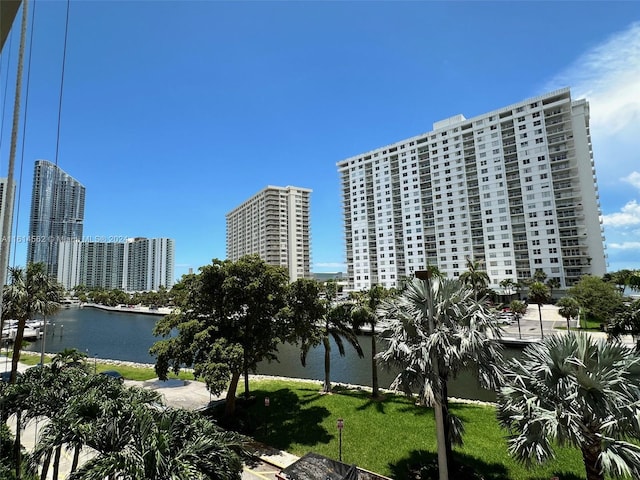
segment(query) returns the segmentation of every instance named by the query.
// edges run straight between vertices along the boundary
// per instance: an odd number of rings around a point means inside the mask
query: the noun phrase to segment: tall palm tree
[[[560,280],[560,279],[556,277],[552,277],[548,279],[547,278],[546,285],[547,285],[549,289],[549,293],[550,297],[553,297],[553,291],[559,289],[561,285]]]
[[[372,386],[372,397],[376,399],[379,395],[377,360],[376,358],[377,352],[377,341],[378,339],[376,329],[378,325],[378,308],[384,299],[391,294],[383,285],[374,285],[368,290],[362,292],[358,292],[355,296],[356,304],[352,314],[354,321],[354,326],[357,328],[364,324],[370,324],[371,350]]]
[[[526,313],[527,305],[523,301],[519,300],[513,300],[510,304],[511,311],[515,314],[517,323],[518,324],[519,338],[522,339],[521,330],[521,326],[520,321],[522,316]]]
[[[324,349],[324,365],[325,375],[322,391],[326,393],[331,393],[330,367],[331,339],[333,339],[341,356],[345,355],[345,342],[351,344],[361,359],[364,355],[352,322],[353,302],[337,302],[337,283],[333,281],[327,281],[322,289],[316,280],[300,279],[291,285],[287,302],[289,314],[287,315],[294,325],[295,334],[291,338],[301,344],[301,352],[300,357],[302,365],[306,367],[306,359],[310,349],[322,344]]]
[[[629,478],[640,478],[640,425],[637,420],[640,415],[640,357],[631,349],[618,342],[595,341],[587,334],[568,331],[567,335],[555,335],[525,349],[522,360],[513,359],[507,365],[505,387],[500,390],[498,401],[498,418],[501,424],[513,432],[508,441],[509,452],[518,460],[526,464],[545,461],[553,456],[553,445],[571,445],[581,450],[588,480],[603,480],[606,475]]]
[[[18,326],[13,348],[11,382],[15,381],[26,322],[35,315],[52,315],[60,306],[60,301],[62,294],[62,288],[58,283],[48,277],[44,263],[30,263],[25,270],[18,267],[9,268],[9,282],[5,287],[3,298],[4,306],[2,314],[7,318],[18,319]]]
[[[425,403],[433,405],[437,424],[440,478],[447,478],[451,456],[451,444],[462,442],[462,422],[449,413],[447,383],[464,369],[476,369],[481,385],[488,388],[496,388],[500,380],[501,348],[495,341],[501,334],[500,326],[491,321],[491,314],[485,304],[475,299],[475,293],[473,289],[457,280],[443,278],[426,271],[425,279],[415,278],[398,297],[384,302],[380,309],[388,323],[388,328],[381,336],[387,344],[387,348],[379,354],[380,360],[389,366],[400,367],[401,371],[392,384],[392,388],[399,388],[407,393],[418,392]]]
[[[538,308],[539,316],[539,320],[541,331],[541,337],[544,338],[544,333],[543,329],[541,309],[541,305],[549,301],[550,296],[549,289],[545,284],[539,281],[535,281],[529,285],[529,289],[528,298],[529,302],[537,304]]]
[[[467,256],[466,263],[467,271],[462,273],[459,278],[462,283],[473,289],[476,301],[486,294],[486,292],[490,283],[490,278],[485,270],[482,269],[482,265],[483,261],[472,259]]]

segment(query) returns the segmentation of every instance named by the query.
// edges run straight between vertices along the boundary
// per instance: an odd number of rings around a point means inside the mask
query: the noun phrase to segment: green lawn
[[[433,413],[430,408],[417,407],[409,398],[387,394],[384,401],[372,402],[367,391],[355,390],[337,390],[331,395],[320,395],[320,386],[309,383],[290,381],[261,381],[252,381],[252,393],[257,399],[248,409],[249,422],[254,429],[254,438],[300,456],[312,451],[337,459],[339,452],[339,440],[336,422],[339,417],[344,419],[342,456],[344,461],[398,479],[405,479],[410,466],[426,461],[435,461],[436,446]],[[585,477],[581,456],[577,450],[557,449],[557,459],[545,465],[527,468],[514,462],[507,453],[506,431],[499,429],[493,406],[461,404],[452,404],[452,411],[466,422],[465,446],[455,449],[455,458],[480,473],[488,480],[546,480],[556,475],[565,480],[576,480]],[[264,396],[270,397],[270,407],[264,407]]]
[[[93,359],[87,358],[86,361],[90,367],[94,367],[98,373],[108,370],[117,370],[125,379],[129,380],[144,381],[158,377],[153,368],[145,368],[137,366],[121,365],[116,365],[108,363],[103,363],[99,361],[95,362]],[[40,354],[23,353],[21,353],[20,362],[29,365],[37,365],[40,361]],[[181,371],[179,375],[170,374],[168,378],[179,378],[185,380],[194,380],[193,373]],[[45,354],[45,363],[50,363],[52,356]]]
[[[255,399],[247,408],[245,420],[253,436],[260,441],[299,456],[311,451],[337,459],[339,452],[339,439],[336,422],[339,417],[344,419],[342,455],[344,461],[401,480],[406,479],[410,467],[436,461],[436,436],[432,409],[416,406],[412,400],[403,396],[386,394],[383,401],[372,401],[367,391],[335,388],[332,395],[320,395],[320,385],[310,382],[269,380],[253,380],[250,386]],[[581,454],[576,449],[556,448],[556,459],[544,465],[528,468],[513,461],[508,455],[506,439],[508,432],[500,428],[496,420],[494,407],[486,405],[452,404],[450,409],[465,421],[465,446],[455,449],[455,459],[483,475],[485,480],[547,480],[554,476],[564,480],[577,480],[585,477]],[[153,369],[96,362],[97,371],[118,370],[126,379],[147,380],[157,377]],[[27,355],[21,356],[21,362],[34,365],[40,361],[40,355]],[[193,379],[192,373],[181,373],[180,378]],[[270,397],[270,407],[263,406],[265,396]]]

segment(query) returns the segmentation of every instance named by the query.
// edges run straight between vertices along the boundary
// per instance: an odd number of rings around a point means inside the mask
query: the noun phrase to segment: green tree
[[[371,349],[372,387],[372,397],[377,398],[379,394],[378,372],[376,354],[377,356],[377,344],[378,338],[376,330],[379,320],[378,309],[383,300],[389,296],[390,292],[381,285],[374,285],[368,290],[361,292],[356,292],[355,299],[356,305],[352,315],[354,322],[354,327],[359,328],[365,324],[370,325]]]
[[[288,281],[286,272],[280,267],[268,265],[256,255],[242,257],[238,262],[215,260],[209,265],[200,268],[200,274],[183,277],[187,293],[174,312],[160,319],[155,326],[154,335],[165,337],[153,345],[149,352],[157,358],[155,368],[160,379],[166,379],[169,371],[177,373],[185,366],[193,366],[195,376],[204,380],[211,392],[218,394],[227,389],[225,415],[232,415],[235,410],[236,392],[240,376],[256,369],[259,361],[266,360],[276,360],[277,347],[290,333],[290,324],[282,319],[281,311],[284,307]],[[248,385],[244,388],[248,394]]]
[[[466,263],[467,271],[462,273],[459,278],[462,283],[473,289],[476,300],[477,300],[486,295],[490,282],[490,278],[486,271],[482,269],[482,261],[473,259],[466,257]]]
[[[636,345],[636,351],[640,352],[640,299],[634,301],[629,304],[624,306],[615,316],[608,326],[607,331],[609,338],[620,340],[623,335],[631,335]]]
[[[306,367],[306,357],[311,349],[322,344],[324,349],[324,370],[325,376],[322,391],[326,393],[331,393],[330,367],[331,339],[333,339],[341,356],[345,355],[345,341],[351,345],[360,357],[364,356],[363,352],[352,324],[353,302],[336,302],[338,288],[337,283],[331,280],[322,285],[313,280],[305,279],[297,279],[290,287],[288,302],[288,316],[295,324],[295,338],[301,345],[301,364]]]
[[[628,285],[632,290],[636,292],[640,291],[640,271],[636,270],[635,270],[630,276],[628,280]]]
[[[522,317],[526,312],[527,306],[523,301],[519,300],[513,300],[510,304],[510,308],[512,312],[514,312],[518,326],[519,336],[520,340],[522,338],[520,321]]]
[[[538,308],[541,333],[542,338],[544,338],[543,324],[542,321],[541,305],[549,301],[550,295],[549,288],[543,283],[539,281],[535,281],[529,285],[529,289],[528,298],[529,302],[537,304]]]
[[[558,301],[557,305],[559,308],[559,313],[562,317],[566,319],[567,325],[567,331],[571,330],[570,329],[570,322],[571,318],[578,317],[580,310],[580,306],[577,300],[569,296],[565,296]]]
[[[638,401],[640,397],[640,357],[630,349],[619,343],[596,342],[588,335],[568,331],[567,335],[555,335],[525,349],[522,360],[512,360],[507,364],[505,385],[500,391],[498,401],[498,418],[501,424],[512,432],[508,442],[509,452],[518,460],[526,464],[534,462],[541,463],[553,457],[553,445],[571,445],[581,450],[588,480],[603,480],[606,476],[640,478],[640,425],[637,420],[640,416]]]
[[[9,282],[5,287],[3,297],[4,307],[2,313],[4,318],[10,318],[18,320],[18,326],[13,348],[11,382],[15,381],[22,345],[26,321],[37,315],[51,315],[59,309],[63,291],[62,286],[47,276],[45,265],[41,263],[30,263],[25,270],[18,267],[9,268]]]
[[[603,276],[604,281],[613,283],[617,288],[620,293],[623,294],[625,289],[629,284],[631,278],[633,274],[633,271],[628,269],[624,269],[614,272],[608,273]]]
[[[387,343],[387,348],[379,354],[380,361],[389,366],[398,367],[402,370],[392,384],[392,388],[399,388],[408,393],[419,392],[424,403],[433,405],[436,418],[439,469],[442,478],[446,478],[450,467],[452,442],[461,443],[463,430],[461,421],[449,413],[447,383],[463,370],[475,369],[482,386],[495,389],[500,381],[501,348],[493,339],[500,338],[501,331],[485,304],[475,299],[475,290],[457,280],[442,278],[428,270],[423,277],[414,279],[398,297],[384,302],[380,310],[389,326],[381,338]]]
[[[622,307],[622,295],[612,283],[605,282],[602,278],[595,276],[583,276],[578,283],[569,289],[568,294],[573,297],[579,302],[580,306],[586,310],[587,315],[590,319],[604,323],[608,323]]]

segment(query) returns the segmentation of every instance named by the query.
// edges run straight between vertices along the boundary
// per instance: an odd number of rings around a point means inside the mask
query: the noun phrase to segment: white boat
[[[28,340],[37,339],[41,337],[42,333],[39,328],[29,328],[25,327],[23,335],[23,338]],[[3,328],[2,333],[2,339],[15,340],[17,335],[18,327],[11,327],[9,328]]]

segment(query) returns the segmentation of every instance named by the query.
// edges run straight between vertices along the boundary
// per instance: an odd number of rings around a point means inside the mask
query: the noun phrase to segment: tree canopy
[[[583,276],[578,283],[569,289],[568,294],[575,298],[582,308],[586,309],[586,312],[589,317],[597,321],[608,323],[620,309],[622,305],[622,295],[613,284],[605,281],[601,278],[596,276]]]
[[[159,320],[154,330],[154,335],[165,337],[152,346],[150,353],[156,357],[156,371],[161,379],[166,379],[169,371],[177,372],[184,367],[193,367],[195,376],[205,381],[209,390],[218,395],[227,388],[226,414],[231,415],[235,408],[235,397],[238,381],[242,374],[256,369],[258,363],[263,360],[276,360],[277,345],[290,334],[290,326],[281,312],[284,307],[288,281],[284,268],[268,265],[256,255],[244,256],[236,262],[216,259],[209,265],[200,268],[200,274],[186,276],[181,287],[187,293],[176,299],[180,302],[175,311]]]

